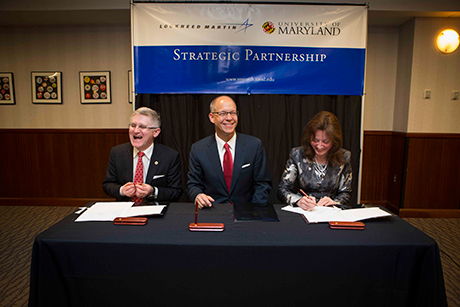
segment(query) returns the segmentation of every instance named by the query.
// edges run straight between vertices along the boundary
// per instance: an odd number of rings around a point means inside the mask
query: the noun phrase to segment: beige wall
[[[127,73],[131,66],[130,39],[130,30],[128,26],[81,26],[47,27],[22,27],[0,28],[0,41],[9,43],[0,45],[0,72],[14,72],[15,82],[16,105],[8,106],[0,104],[0,128],[124,128],[132,111],[132,104],[128,103],[128,86]],[[364,130],[375,130],[413,132],[459,133],[460,101],[450,101],[450,95],[453,89],[460,89],[460,49],[451,55],[442,55],[434,48],[433,41],[439,29],[449,25],[460,29],[460,18],[418,18],[398,27],[369,27],[363,124]],[[112,104],[82,105],[80,101],[78,72],[83,71],[97,71],[100,70],[111,70]],[[32,104],[30,72],[55,70],[63,72],[63,105],[44,105]],[[433,97],[430,101],[421,99],[424,88],[432,89]]]
[[[16,105],[0,105],[0,128],[123,128],[127,126],[133,105],[128,103],[128,71],[131,67],[130,28],[122,26],[100,27],[91,26],[39,27],[33,27],[4,27],[0,29],[0,72],[13,72],[16,100]],[[112,104],[80,104],[79,79],[79,71],[111,71]],[[62,71],[63,105],[53,105],[33,104],[31,94],[31,71]]]
[[[396,82],[395,107],[393,121],[393,131],[407,132],[408,114],[409,110],[411,86],[410,85],[412,68],[414,43],[413,42],[415,23],[415,19],[413,19],[401,26],[399,30],[398,49],[398,56]]]
[[[398,28],[386,27],[370,27],[368,40],[365,97],[363,130],[384,130],[414,133],[460,133],[460,101],[451,100],[452,90],[460,90],[460,49],[450,55],[440,54],[435,45],[435,38],[442,29],[452,28],[460,32],[460,18],[416,18],[407,22]],[[432,89],[432,96],[430,100],[423,99],[423,93],[424,89]]]
[[[393,127],[393,116],[395,104],[396,75],[398,48],[398,27],[370,27],[368,33],[368,40],[366,70],[365,94],[364,99],[363,126],[364,130],[392,131]]]
[[[0,106],[0,128],[124,128],[133,107],[127,103],[127,72],[130,68],[130,36],[129,27],[96,27],[69,26],[60,28],[34,27],[15,27],[0,29],[0,41],[8,41],[9,45],[0,45],[0,70],[14,73],[16,93],[16,106]],[[396,69],[397,65],[398,27],[378,27],[369,29],[369,35],[364,116],[364,130],[393,130],[393,117]],[[110,70],[112,79],[112,105],[82,105],[80,102],[78,72],[93,70]],[[32,104],[30,71],[60,70],[63,74],[63,105],[44,105]]]
[[[455,101],[451,100],[451,95],[453,90],[460,90],[460,49],[451,54],[443,54],[438,51],[435,45],[435,39],[440,32],[446,28],[452,28],[460,33],[460,18],[416,18],[415,23],[414,45],[412,71],[410,101],[407,132],[459,133],[460,133],[460,100]],[[424,89],[432,89],[432,98],[429,100],[423,99],[423,93]]]

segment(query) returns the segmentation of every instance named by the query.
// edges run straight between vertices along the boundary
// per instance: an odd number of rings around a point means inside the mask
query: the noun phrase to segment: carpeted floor
[[[28,306],[30,268],[32,248],[35,237],[40,233],[56,223],[66,216],[76,211],[76,207],[40,207],[18,206],[0,206],[0,307],[19,306]]]
[[[0,307],[19,306],[28,306],[28,301],[31,254],[34,238],[40,233],[59,221],[64,217],[76,211],[76,207],[38,207],[16,206],[0,206]],[[405,218],[409,223],[421,230],[436,240],[439,246],[449,307],[460,307],[460,219],[435,219]]]

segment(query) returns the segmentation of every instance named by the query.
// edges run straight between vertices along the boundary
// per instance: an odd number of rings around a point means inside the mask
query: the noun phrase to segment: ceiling
[[[443,12],[424,12],[416,11],[418,12],[404,11],[369,11],[368,20],[368,25],[383,26],[398,26],[408,21],[413,18],[418,17],[434,17],[451,18],[460,17],[460,11],[454,12],[455,11]]]
[[[81,10],[2,10],[0,6],[0,26],[38,26],[75,25],[124,25],[128,26],[130,23],[130,13],[129,9],[103,9]],[[368,21],[369,25],[374,26],[398,26],[415,17],[441,17],[445,18],[460,17],[460,11],[432,11],[428,12],[416,11],[391,11],[369,10]]]

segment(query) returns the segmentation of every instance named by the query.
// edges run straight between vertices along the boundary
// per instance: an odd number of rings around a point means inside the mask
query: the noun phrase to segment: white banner
[[[135,92],[140,93],[261,93],[363,95],[364,70],[367,29],[367,7],[354,5],[302,5],[256,4],[136,3],[132,5],[133,15],[133,37]]]

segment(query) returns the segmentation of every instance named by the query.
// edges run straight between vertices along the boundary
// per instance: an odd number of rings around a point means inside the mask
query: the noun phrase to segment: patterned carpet
[[[34,240],[37,235],[59,221],[64,217],[76,211],[76,207],[40,207],[18,206],[0,206],[0,307],[19,306],[28,306],[31,253]]]
[[[76,207],[38,207],[16,206],[0,206],[0,307],[19,306],[27,306],[28,302],[31,253],[34,238],[40,233],[59,221],[64,217],[76,211]],[[460,307],[460,219],[435,219],[405,218],[409,223],[421,230],[436,240],[439,246],[449,307]]]

